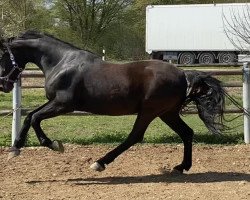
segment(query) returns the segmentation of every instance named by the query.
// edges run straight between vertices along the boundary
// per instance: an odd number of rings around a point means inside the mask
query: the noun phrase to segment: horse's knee
[[[32,115],[27,115],[25,119],[24,120],[23,124],[26,125],[30,125],[31,121]]]
[[[35,127],[40,124],[40,119],[39,121],[35,114],[31,116],[29,120],[30,120],[30,123],[33,128],[37,128]],[[28,119],[27,118],[27,120],[28,120]]]

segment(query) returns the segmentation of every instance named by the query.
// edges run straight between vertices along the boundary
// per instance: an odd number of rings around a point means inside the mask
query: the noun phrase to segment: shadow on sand
[[[178,175],[169,173],[157,174],[148,175],[144,176],[129,176],[125,177],[121,176],[107,177],[83,178],[78,178],[62,180],[45,180],[39,181],[41,180],[28,181],[25,183],[32,184],[37,184],[47,182],[65,182],[74,185],[99,185],[104,184],[109,185],[126,184],[149,183],[210,183],[234,181],[243,181],[250,182],[250,174],[243,173],[227,172],[207,172],[203,173],[198,173]]]

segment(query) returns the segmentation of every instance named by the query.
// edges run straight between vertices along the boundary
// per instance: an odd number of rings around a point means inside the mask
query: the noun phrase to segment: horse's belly
[[[115,102],[99,102],[91,101],[89,102],[77,107],[77,111],[78,110],[84,111],[96,114],[105,115],[126,115],[133,114],[138,112],[138,103],[134,101],[134,102],[123,101]]]

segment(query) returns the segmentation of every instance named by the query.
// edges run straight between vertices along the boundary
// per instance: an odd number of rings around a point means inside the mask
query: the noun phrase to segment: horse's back
[[[185,98],[187,84],[184,72],[183,70],[171,64],[165,62],[159,61],[147,61],[149,62],[145,62],[145,67],[144,71],[145,76],[143,77],[144,87],[144,99],[150,101],[155,101],[159,103],[160,102],[168,101],[170,106],[172,100],[177,103],[181,101]]]
[[[136,96],[139,94],[143,98],[149,91],[157,93],[162,89],[166,92],[174,87],[179,87],[185,84],[185,76],[183,70],[180,69],[171,64],[160,61],[150,61],[140,61],[121,64],[103,63],[99,65],[94,65],[87,70],[83,74],[84,82],[85,86],[89,89],[89,92],[97,92],[106,94],[110,91],[117,91],[117,94],[126,95],[131,95]]]

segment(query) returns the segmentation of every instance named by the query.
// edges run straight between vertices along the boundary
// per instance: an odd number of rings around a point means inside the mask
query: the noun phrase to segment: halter
[[[23,70],[23,69],[19,67],[15,60],[15,58],[9,46],[7,45],[5,45],[6,48],[9,54],[11,62],[12,62],[12,67],[13,67],[7,75],[3,77],[0,77],[0,80],[11,83],[13,83],[17,82]],[[11,76],[17,69],[18,71],[18,76],[14,80],[10,78]]]

